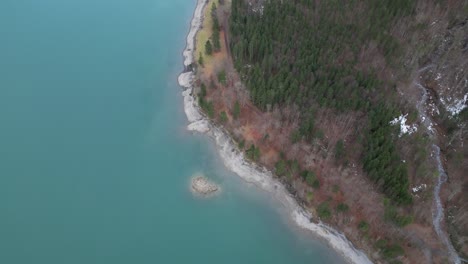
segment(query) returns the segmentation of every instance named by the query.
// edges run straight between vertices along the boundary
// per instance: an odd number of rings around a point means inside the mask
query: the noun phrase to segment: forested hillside
[[[369,115],[370,127],[366,130],[365,143],[366,153],[363,157],[364,167],[371,177],[392,200],[399,204],[411,203],[406,165],[402,162],[391,138],[392,129],[388,123],[398,114],[394,109],[398,108],[394,99],[395,89],[393,83],[380,80],[372,67],[360,64],[360,56],[367,45],[375,45],[389,65],[400,56],[402,48],[398,40],[389,33],[389,27],[398,19],[413,14],[416,2],[412,0],[358,1],[319,1],[304,0],[290,1],[267,1],[261,10],[253,12],[248,1],[234,0],[232,6],[232,13],[230,27],[232,35],[232,52],[237,70],[245,76],[244,80],[251,93],[251,99],[260,108],[266,110],[276,106],[297,105],[302,113],[302,126],[299,130],[302,137],[313,139],[316,132],[308,121],[310,112],[314,112],[318,108],[332,108],[339,112],[352,111],[359,111]]]
[[[468,165],[468,0],[348,0],[230,0],[209,0],[202,32],[197,39],[198,102],[208,116],[229,131],[247,158],[269,168],[304,207],[314,216],[310,221],[322,221],[344,232],[347,238],[377,262],[398,263],[447,263],[456,258],[454,247],[461,256],[468,256],[468,194],[468,181],[466,175]],[[442,175],[447,175],[448,181],[443,181]]]

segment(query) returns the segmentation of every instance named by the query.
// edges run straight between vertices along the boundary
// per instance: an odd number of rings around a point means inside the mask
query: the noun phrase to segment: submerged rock
[[[210,181],[210,180],[203,176],[199,175],[192,178],[191,183],[191,187],[192,191],[198,194],[204,195],[205,196],[213,194],[219,191],[220,187],[216,184]]]

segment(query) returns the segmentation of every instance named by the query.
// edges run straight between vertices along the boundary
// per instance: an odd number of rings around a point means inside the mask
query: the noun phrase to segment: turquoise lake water
[[[183,110],[181,90],[177,83],[177,76],[182,69],[182,52],[195,4],[193,0],[1,0],[0,6],[0,264],[35,264],[202,263],[341,263],[340,258],[326,246],[292,225],[267,195],[246,184],[224,168],[213,143],[203,135],[195,135],[186,131],[187,122]],[[201,171],[222,185],[223,193],[211,199],[195,198],[189,190],[189,182],[192,175]]]

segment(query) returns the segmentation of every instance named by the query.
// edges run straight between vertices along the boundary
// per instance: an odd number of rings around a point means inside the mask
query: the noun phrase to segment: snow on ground
[[[411,125],[406,124],[408,114],[406,114],[398,117],[391,121],[390,122],[391,125],[394,125],[399,124],[400,126],[400,132],[399,137],[400,137],[405,134],[411,134],[417,131],[417,127],[415,124]]]
[[[412,192],[415,193],[421,190],[426,189],[427,185],[426,184],[422,184],[418,186],[412,188]]]
[[[258,3],[254,5],[252,2],[249,2],[249,5],[254,13],[259,13],[261,17],[263,14],[264,8],[263,4],[258,4]]]
[[[451,116],[454,116],[458,114],[464,109],[467,107],[468,95],[466,93],[462,99],[454,99],[453,101],[451,97],[446,98],[448,99],[441,98],[440,100],[448,112],[450,112]],[[449,103],[449,101],[452,101],[452,103]]]

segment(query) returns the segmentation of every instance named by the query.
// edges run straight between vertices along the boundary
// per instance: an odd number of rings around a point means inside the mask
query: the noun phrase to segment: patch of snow
[[[426,184],[422,184],[418,186],[412,188],[412,192],[415,193],[420,191],[424,189],[426,189],[427,185]]]
[[[446,99],[448,100],[444,100],[444,98],[441,98],[440,100],[441,102],[449,113],[450,113],[452,117],[458,114],[462,111],[467,107],[468,95],[468,94],[465,94],[463,98],[458,100],[456,99],[451,103],[447,102],[452,100],[451,96]]]
[[[433,125],[434,124],[430,123],[427,128],[430,132],[434,132]]]
[[[432,116],[436,115],[440,115],[440,112],[437,106],[431,101],[432,102],[428,103],[428,108],[429,112]]]
[[[251,8],[254,13],[259,13],[261,17],[263,15],[264,7],[263,5],[257,6],[252,6],[254,5],[250,2],[249,4]]]
[[[417,127],[415,124],[411,125],[406,124],[408,114],[406,114],[398,117],[391,121],[390,122],[391,126],[392,125],[400,124],[400,132],[399,137],[400,137],[405,134],[411,134],[417,131]]]

